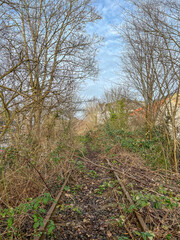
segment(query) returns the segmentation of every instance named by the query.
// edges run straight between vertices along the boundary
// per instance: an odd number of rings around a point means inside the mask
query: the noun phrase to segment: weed
[[[48,235],[51,235],[54,229],[55,229],[55,225],[53,221],[51,220],[50,219],[48,226],[47,225]]]
[[[115,160],[114,159],[112,163],[115,165],[117,164],[117,161]]]
[[[83,162],[81,161],[77,161],[76,164],[76,168],[81,170],[81,171],[85,170],[85,166]]]
[[[125,236],[121,236],[117,238],[119,239],[117,240],[129,240],[129,238]]]
[[[65,191],[70,191],[70,187],[66,185],[64,188]]]
[[[167,234],[166,237],[167,240],[171,240],[171,234]]]
[[[109,187],[112,188],[115,186],[116,182],[117,181],[111,181],[107,182],[103,182],[103,184],[98,187],[97,194],[101,194],[100,195],[104,192],[105,189]]]
[[[125,216],[124,215],[120,215],[119,220],[118,218],[118,223],[121,228],[124,224],[125,220]]]
[[[90,143],[92,140],[92,136],[91,135],[92,131],[88,131],[90,132],[87,132],[85,136],[80,136],[79,138],[80,142],[85,143]]]
[[[70,209],[75,212],[76,212],[81,215],[82,213],[80,209],[76,206],[72,205],[74,204],[70,204],[68,205],[63,204],[58,206],[57,207],[57,208],[60,207],[60,210],[65,211],[69,209]]]
[[[172,209],[178,207],[178,203],[179,199],[177,198],[171,198],[167,196],[159,196],[154,194],[143,192],[133,191],[133,199],[135,203],[135,208],[140,209],[145,207],[151,204],[154,208],[159,209],[165,208]],[[131,204],[130,208],[132,206]]]
[[[3,210],[1,208],[0,212],[0,216],[4,219],[6,220],[7,231],[7,235],[10,236],[16,235],[16,237],[19,233],[18,230],[15,226],[15,221],[17,217],[23,214],[27,215],[28,213],[32,215],[33,219],[33,225],[34,233],[36,233],[38,228],[41,226],[43,226],[43,217],[46,212],[46,209],[42,207],[44,206],[42,205],[46,205],[50,202],[54,202],[54,200],[50,195],[49,193],[44,193],[44,195],[40,197],[38,197],[32,200],[33,199],[27,199],[27,202],[20,205],[14,208],[7,208]],[[50,223],[50,228],[49,232],[51,233],[54,228],[52,229],[53,222]]]
[[[106,146],[105,153],[109,152],[111,150],[112,146]]]
[[[153,239],[155,236],[155,234],[151,232],[142,232],[134,231],[134,233],[138,236],[142,237],[143,239],[144,240],[153,240]]]
[[[93,178],[97,178],[98,176],[96,172],[97,171],[91,170],[89,170],[88,175]]]
[[[82,189],[83,185],[77,185],[79,184],[75,185],[72,189],[73,194],[75,195],[77,191],[80,191]]]
[[[104,191],[106,189],[107,185],[105,185],[104,183],[98,187],[97,195],[98,194],[100,194],[101,195]]]
[[[168,144],[163,132],[156,129],[153,130],[153,136],[151,140],[147,139],[144,134],[144,128],[131,132],[124,128],[123,129],[111,123],[114,123],[118,120],[113,118],[114,120],[112,119],[99,129],[98,136],[99,136],[97,139],[97,134],[95,131],[93,139],[93,134],[91,134],[93,141],[91,142],[92,148],[98,145],[98,147],[104,150],[104,153],[109,153],[111,149],[114,145],[119,143],[124,148],[134,152],[138,153],[145,159],[147,164],[155,169],[160,168],[165,168],[167,163],[167,167],[170,167],[170,160],[168,150],[169,152]],[[166,164],[162,150],[162,143],[165,150],[167,147],[166,156]],[[101,142],[101,145],[98,143]]]

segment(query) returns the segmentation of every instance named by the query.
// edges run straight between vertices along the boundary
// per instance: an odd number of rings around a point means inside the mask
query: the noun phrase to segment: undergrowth
[[[72,164],[69,160],[71,159],[73,152],[72,148],[74,139],[70,139],[69,136],[64,134],[57,138],[53,144],[46,146],[40,143],[35,137],[25,136],[22,139],[18,144],[12,144],[0,153],[0,233],[1,231],[0,239],[33,239],[38,231],[39,227],[43,225],[43,219],[62,185],[66,174],[70,169]],[[55,227],[53,221],[49,221],[47,233],[51,235]]]
[[[82,144],[82,150],[85,156],[88,148],[89,153],[96,152],[100,160],[100,164],[104,165],[104,159],[109,159],[112,165],[125,175],[119,174],[127,188],[129,193],[132,198],[133,202],[132,204],[126,204],[123,199],[123,193],[121,187],[117,187],[113,182],[104,181],[96,190],[96,194],[103,195],[108,188],[116,192],[116,196],[119,201],[119,206],[121,209],[121,216],[113,220],[122,229],[125,225],[125,219],[128,219],[130,214],[135,211],[142,213],[147,221],[147,224],[149,231],[145,232],[134,230],[132,226],[128,223],[132,228],[131,234],[137,239],[151,240],[156,239],[176,239],[173,235],[177,235],[179,227],[178,221],[179,207],[179,195],[171,189],[165,187],[166,184],[165,177],[163,178],[164,171],[155,171],[155,173],[149,169],[159,170],[165,168],[166,170],[170,170],[171,162],[171,153],[168,147],[169,146],[161,128],[154,128],[152,138],[150,141],[145,134],[145,130],[142,128],[135,131],[130,131],[126,128],[123,129],[109,121],[102,125],[96,130],[90,131],[83,136],[79,137],[79,139]],[[128,236],[122,235],[117,239],[130,239]],[[130,175],[130,179],[126,178],[126,174]],[[144,181],[141,186],[141,181],[144,176]],[[149,183],[152,178],[154,182]],[[178,183],[174,179],[173,183]],[[132,175],[135,180],[131,179]],[[151,166],[147,168],[145,165]],[[139,181],[137,185],[136,179]]]
[[[131,131],[119,129],[115,127],[107,122],[107,123],[99,127],[96,131],[92,132],[92,131],[88,132],[84,137],[80,137],[80,141],[89,146],[92,150],[96,152],[100,152],[111,156],[111,149],[115,147],[115,146],[119,146],[121,149],[125,149],[131,152],[136,153],[144,159],[146,164],[154,169],[170,168],[171,154],[167,151],[169,151],[168,146],[166,139],[160,129],[156,128],[153,132],[153,136],[150,141],[145,134],[145,130],[143,128],[135,131]],[[115,154],[113,152],[112,156]]]
[[[13,208],[12,207],[8,208],[0,209],[1,227],[2,233],[4,233],[0,236],[6,239],[19,239],[26,238],[27,236],[27,227],[32,228],[34,236],[36,235],[37,231],[40,226],[43,226],[44,217],[47,211],[45,206],[55,201],[54,200],[51,196],[50,193],[45,193],[41,196],[39,196],[33,199],[31,198],[27,199],[26,201]],[[48,227],[48,234],[50,235],[54,229],[55,227],[53,221],[49,221]],[[19,221],[20,215],[21,217],[21,221]]]

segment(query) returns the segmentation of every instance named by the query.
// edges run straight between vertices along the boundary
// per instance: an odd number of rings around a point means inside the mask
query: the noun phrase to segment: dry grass
[[[35,153],[30,152],[26,155],[22,153],[16,157],[10,165],[5,166],[2,172],[2,176],[0,182],[0,190],[1,196],[0,200],[2,204],[9,207],[13,207],[23,202],[28,198],[33,198],[38,196],[45,188],[48,193],[51,189],[53,183],[57,182],[57,178],[62,179],[65,172],[70,168],[69,158],[71,157],[69,153],[64,152],[63,155],[64,155],[62,160],[56,159],[56,163],[51,156],[51,152],[46,152],[42,149]],[[4,162],[8,161],[10,157],[6,151],[1,156]],[[55,154],[58,155],[58,153]],[[58,156],[55,157],[58,158]]]
[[[5,209],[16,209],[23,204],[29,203],[35,199],[43,195],[45,192],[54,198],[58,191],[60,186],[63,182],[63,180],[71,167],[70,159],[72,159],[73,152],[72,148],[68,148],[68,144],[73,145],[73,132],[71,129],[65,129],[68,125],[59,121],[53,121],[51,122],[46,122],[42,127],[41,137],[37,140],[36,136],[28,135],[23,133],[16,138],[14,133],[13,143],[5,151],[0,153],[0,229],[2,239],[9,239],[8,234],[15,239],[26,239],[33,234],[35,230],[33,227],[34,221],[31,210],[26,213],[22,212],[13,216],[13,228],[8,229],[8,216],[3,218],[1,212]],[[17,237],[13,231],[19,232],[21,236]],[[48,208],[48,206],[41,206],[44,208]]]

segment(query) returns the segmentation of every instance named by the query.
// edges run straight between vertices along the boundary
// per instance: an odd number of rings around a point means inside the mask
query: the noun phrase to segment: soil
[[[91,164],[85,163],[83,169],[76,172],[77,180],[76,178],[73,185],[71,181],[71,188],[66,192],[61,200],[60,205],[63,204],[67,206],[67,209],[63,209],[63,211],[61,206],[57,211],[53,219],[56,223],[57,229],[54,236],[54,239],[65,239],[63,240],[80,239],[84,240],[87,239],[97,240],[104,239],[116,239],[124,233],[126,237],[126,232],[121,229],[118,223],[120,214],[117,202],[113,194],[112,189],[107,187],[108,186],[103,186],[103,183],[108,183],[114,180],[111,172],[108,172],[98,168]],[[92,155],[87,156],[92,160],[97,160],[98,156],[90,154]]]
[[[84,161],[80,158],[76,157],[76,167],[73,175],[69,183],[66,187],[63,195],[52,218],[56,225],[56,228],[52,236],[46,237],[46,239],[71,240],[84,240],[88,239],[95,240],[109,240],[142,239],[138,235],[134,234],[135,231],[142,232],[142,230],[133,212],[126,213],[123,209],[123,204],[129,207],[129,204],[126,198],[123,194],[115,177],[113,172],[103,168],[105,165],[105,158],[88,149],[87,160],[88,158],[92,162]],[[161,179],[158,174],[153,173],[149,170],[139,165],[136,157],[129,154],[121,153],[119,157],[120,161],[118,165],[119,169],[123,172],[126,172],[135,178],[127,181],[127,178],[122,179],[123,183],[126,185],[127,189],[131,189],[133,184],[135,189],[140,191],[147,186],[148,186],[155,190],[159,184],[164,182],[163,178]],[[159,232],[154,239],[165,239],[167,234],[166,230],[157,230],[160,225],[169,223],[168,217],[169,219],[171,213],[164,210],[155,210],[149,206],[140,212],[149,229],[154,231],[155,229]],[[176,212],[174,216],[174,220],[170,222],[172,226],[171,239],[176,240],[180,239],[178,235],[178,221],[179,213]],[[135,164],[129,159],[133,159],[137,162]],[[95,165],[93,163],[103,166],[102,168]]]

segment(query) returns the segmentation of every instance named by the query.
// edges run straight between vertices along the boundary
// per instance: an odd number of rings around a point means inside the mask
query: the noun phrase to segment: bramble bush
[[[23,238],[23,231],[20,230],[23,229],[23,224],[27,224],[25,222],[20,224],[22,225],[20,227],[18,224],[18,219],[22,218],[24,216],[28,217],[32,216],[33,221],[30,221],[34,230],[34,235],[36,235],[40,226],[43,226],[43,223],[44,217],[47,211],[46,209],[46,205],[55,201],[51,196],[49,193],[44,193],[43,195],[33,199],[30,198],[26,200],[26,202],[21,204],[18,206],[14,208],[10,208],[0,209],[0,215],[1,221],[3,224],[4,234],[4,239],[11,239],[14,237],[19,238]],[[48,234],[51,234],[55,228],[55,226],[52,220],[49,223],[47,228]]]

